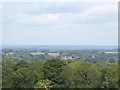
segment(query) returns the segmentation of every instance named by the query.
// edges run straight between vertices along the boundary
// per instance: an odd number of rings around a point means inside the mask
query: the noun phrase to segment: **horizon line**
[[[63,45],[57,44],[50,44],[44,45],[38,44],[34,44],[28,45],[30,44],[26,45],[22,44],[21,45],[19,44],[15,45],[9,44],[1,45],[0,43],[0,46],[120,46],[120,45],[79,45],[75,44],[77,45],[73,44],[67,44],[65,45],[61,44]]]

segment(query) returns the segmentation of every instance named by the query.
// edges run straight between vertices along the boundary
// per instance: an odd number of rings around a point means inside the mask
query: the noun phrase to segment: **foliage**
[[[63,78],[61,74],[63,66],[64,66],[64,62],[60,59],[58,58],[54,58],[50,60],[45,63],[43,69],[44,74],[44,78],[49,80],[52,81],[53,87],[62,87],[63,82]]]
[[[3,89],[5,86],[5,88],[9,87],[10,88],[34,88],[34,86],[37,82],[39,80],[43,79],[43,75],[42,71],[43,63],[39,62],[39,63],[34,62],[36,63],[28,63],[24,61],[17,61],[19,62],[9,61],[10,60],[6,61],[3,63],[3,72],[2,70],[3,74],[2,72],[3,76]]]
[[[71,63],[66,65],[64,68],[63,72],[63,76],[65,81],[64,86],[65,84],[65,88],[66,87],[76,88],[74,87],[78,88],[94,88],[92,87],[96,88],[100,79],[99,77],[101,74],[100,72],[95,65],[88,63],[71,62]]]
[[[44,88],[46,90],[50,90],[51,87],[52,89],[51,81],[49,80],[40,80],[40,82],[39,80],[35,86],[35,88]]]
[[[118,88],[119,81],[118,69],[118,65],[119,64],[115,63],[102,62],[94,63],[95,64],[86,62],[74,61],[66,62],[58,58],[54,58],[44,62],[40,61],[36,62],[27,62],[22,60],[18,61],[9,60],[3,61],[2,66],[2,87],[5,88],[44,88],[47,90],[48,90],[51,88]]]

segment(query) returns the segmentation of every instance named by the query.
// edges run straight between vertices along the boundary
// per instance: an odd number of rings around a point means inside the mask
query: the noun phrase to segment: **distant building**
[[[60,54],[58,53],[48,53],[49,56],[60,56]]]
[[[15,53],[13,52],[9,52],[9,55],[13,55]]]
[[[119,52],[115,51],[117,52],[108,51],[104,53],[107,54],[117,54]]]
[[[93,58],[95,58],[94,54],[92,57]]]
[[[77,56],[76,57],[74,56],[75,57],[71,56],[63,56],[65,57],[61,57],[61,59],[68,60],[77,60],[81,58]]]
[[[42,52],[32,52],[30,53],[33,57],[34,56],[44,55],[44,53]]]

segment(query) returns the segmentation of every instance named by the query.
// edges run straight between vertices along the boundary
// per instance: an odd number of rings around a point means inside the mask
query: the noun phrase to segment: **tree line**
[[[58,58],[54,58],[44,62],[41,61],[37,62],[28,62],[23,60],[17,61],[9,60],[3,61],[2,66],[2,87],[5,88],[43,88],[47,90],[51,89],[52,88],[119,88],[119,83],[120,83],[119,79],[118,70],[118,64],[116,63],[100,62],[96,63],[92,63],[75,61],[64,61]]]

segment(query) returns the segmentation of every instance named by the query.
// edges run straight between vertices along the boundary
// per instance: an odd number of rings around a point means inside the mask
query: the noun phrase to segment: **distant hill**
[[[10,49],[8,48],[13,49],[38,49],[36,50],[42,49],[55,50],[78,50],[87,49],[85,50],[89,49],[91,50],[104,49],[118,49],[118,47],[116,46],[104,46],[90,45],[4,45],[3,44],[2,49]]]

